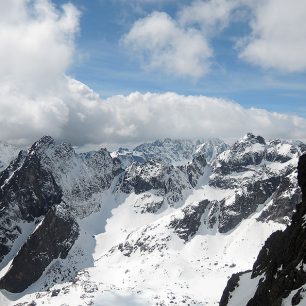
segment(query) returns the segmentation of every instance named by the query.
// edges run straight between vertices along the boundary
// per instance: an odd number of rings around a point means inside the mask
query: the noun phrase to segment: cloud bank
[[[74,39],[79,27],[80,14],[76,8],[70,4],[55,8],[50,1],[44,0],[29,1],[25,0],[13,0],[0,3],[0,140],[29,144],[47,133],[60,140],[68,141],[75,145],[110,143],[119,144],[147,141],[163,137],[186,138],[221,137],[227,139],[237,138],[250,131],[271,138],[287,138],[306,139],[306,120],[300,117],[280,114],[252,108],[247,109],[232,101],[202,96],[183,96],[173,93],[156,94],[152,93],[132,93],[127,96],[114,96],[104,100],[87,86],[67,75],[66,71],[73,59],[75,50]],[[172,48],[178,52],[177,44],[187,44],[186,35],[194,35],[197,43],[197,32],[189,33],[180,29],[177,23],[164,14],[156,14],[150,16],[141,23],[143,29],[154,21],[154,18],[163,19],[166,30],[163,34],[165,38],[149,42],[163,50],[166,39],[172,41]],[[132,37],[142,37],[141,30],[137,25]],[[207,45],[199,39],[199,43],[206,51]],[[191,45],[191,50],[185,50],[187,55],[194,52]],[[191,71],[183,65],[180,71]],[[156,65],[163,65],[162,61]],[[171,36],[174,31],[176,36]]]
[[[80,93],[79,101],[87,91],[90,98],[87,104],[83,98],[82,122],[80,117],[72,126],[80,126],[85,136],[81,143],[91,142],[98,143],[102,140],[107,143],[141,142],[165,137],[186,138],[221,137],[225,139],[234,139],[241,136],[250,131],[268,138],[282,138],[305,139],[306,120],[299,117],[269,112],[265,110],[252,108],[247,109],[234,102],[222,99],[202,96],[184,96],[173,93],[156,94],[152,93],[143,94],[136,92],[126,96],[114,96],[102,101],[94,97],[89,89],[80,83],[71,80],[71,84],[76,95]],[[71,133],[63,132],[66,138],[78,141],[80,135],[75,135],[72,128]],[[89,105],[93,107],[89,113],[88,109]]]

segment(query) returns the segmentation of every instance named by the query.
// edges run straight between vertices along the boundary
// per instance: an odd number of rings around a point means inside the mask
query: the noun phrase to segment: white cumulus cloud
[[[238,50],[237,55],[240,59],[263,68],[269,68],[289,73],[306,71],[306,0],[297,0],[293,2],[289,0],[261,0],[257,1],[245,0],[195,0],[181,8],[173,18],[163,12],[156,12],[136,21],[123,40],[132,53],[140,58],[143,67],[170,73],[179,76],[190,76],[197,78],[204,76],[209,70],[214,55],[213,40],[226,28],[238,20],[245,22],[245,26],[250,28],[249,34],[238,39]],[[183,53],[186,48],[188,53]]]
[[[75,34],[79,27],[79,11],[71,4],[66,4],[57,9],[49,0],[38,0],[34,1],[22,0],[0,1],[0,131],[0,138],[4,140],[27,141],[50,131],[55,135],[60,135],[63,127],[69,116],[69,109],[64,101],[64,94],[67,90],[65,73],[73,59]]]
[[[206,74],[209,69],[209,59],[212,55],[212,51],[206,40],[199,31],[193,28],[183,28],[167,14],[162,12],[155,12],[150,15],[137,21],[123,39],[123,43],[135,54],[139,57],[145,68],[155,70],[160,70],[170,74],[194,77],[196,78]]]
[[[260,66],[264,68],[271,68],[286,72],[298,72],[306,70],[306,0],[297,0],[293,1],[287,0],[260,0],[262,1],[253,2],[251,6],[253,14],[253,18],[250,22],[252,32],[245,40],[240,54],[241,58],[249,62]]]
[[[179,11],[178,17],[180,24],[185,25],[193,25],[195,26],[200,25],[201,29],[205,35],[212,35],[225,28],[230,23],[233,16],[234,10],[242,5],[242,0],[209,0],[211,1],[194,0],[190,5],[186,6]]]
[[[152,70],[160,71],[180,77],[190,77],[197,79],[207,74],[210,70],[214,53],[211,44],[211,40],[230,23],[231,17],[236,8],[238,8],[242,0],[211,0],[207,1],[195,0],[188,5],[184,6],[178,11],[177,16],[173,18],[164,12],[154,12],[147,16],[136,21],[122,40],[124,44],[131,52],[132,56],[137,56],[143,68]]]
[[[52,3],[46,0],[29,1],[21,0],[12,0],[8,1],[1,1],[0,8],[0,61],[1,65],[0,74],[0,82],[10,82],[24,90],[27,89],[34,91],[48,88],[56,82],[59,76],[63,75],[73,59],[74,44],[73,43],[74,35],[78,29],[79,13],[73,5],[69,4],[64,5],[58,10],[54,7]]]

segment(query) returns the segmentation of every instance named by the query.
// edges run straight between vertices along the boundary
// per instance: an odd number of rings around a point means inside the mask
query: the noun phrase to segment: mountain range
[[[264,306],[281,306],[306,305],[306,274],[305,270],[306,250],[305,236],[306,196],[306,155],[302,155],[298,165],[298,181],[302,191],[302,202],[298,204],[297,209],[292,218],[291,224],[283,231],[276,231],[267,239],[259,253],[252,269],[246,271],[233,274],[229,280],[220,301],[220,306],[231,305]]]
[[[273,244],[273,237],[287,231],[296,223],[296,208],[302,198],[297,179],[297,164],[306,147],[302,142],[278,139],[267,141],[262,137],[249,133],[230,145],[219,139],[198,140],[166,139],[140,145],[132,149],[121,148],[114,152],[110,152],[103,148],[95,152],[78,153],[68,143],[59,143],[49,136],[42,137],[28,149],[17,152],[12,146],[10,154],[0,154],[0,210],[0,305],[210,305],[218,305],[224,288],[235,289],[241,277],[259,280],[270,259],[262,255],[263,261],[251,277],[247,274],[234,274],[250,270],[266,240],[270,236],[265,245]],[[240,304],[227,304],[232,294],[225,291],[221,301],[222,305],[244,305]]]

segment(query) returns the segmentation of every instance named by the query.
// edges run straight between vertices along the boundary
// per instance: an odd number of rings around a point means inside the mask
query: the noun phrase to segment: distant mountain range
[[[111,156],[119,158],[123,166],[127,166],[132,162],[145,163],[143,162],[155,159],[160,159],[165,162],[175,165],[182,165],[188,162],[196,155],[204,155],[207,161],[211,161],[214,157],[228,148],[228,145],[219,139],[197,140],[191,140],[185,139],[181,140],[177,139],[170,139],[169,138],[162,140],[157,140],[151,143],[145,143],[138,146],[131,150],[124,148],[119,148],[118,151],[112,152]]]
[[[20,150],[17,146],[2,142],[0,142],[0,171],[4,170],[9,164],[12,160],[16,158]]]

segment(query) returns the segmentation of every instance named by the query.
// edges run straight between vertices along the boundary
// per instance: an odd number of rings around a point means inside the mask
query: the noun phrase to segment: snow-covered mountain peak
[[[281,140],[277,139],[269,142],[268,145],[266,155],[266,159],[271,162],[276,161],[283,163],[285,163],[295,158],[296,159],[304,152],[306,151],[306,147],[305,144],[299,141],[285,140]]]
[[[248,133],[242,137],[238,142],[244,142],[255,143],[266,144],[266,143],[265,139],[261,136],[256,136],[252,133]]]
[[[127,168],[121,180],[120,187],[120,191],[129,194],[133,192],[137,195],[138,194],[147,193],[147,199],[146,204],[149,212],[156,212],[163,204],[172,206],[183,199],[183,195],[184,191],[191,188],[191,187],[187,174],[180,169],[170,164],[165,163],[162,159],[153,159],[141,164],[134,163]],[[151,198],[151,204],[148,206],[148,197]],[[156,202],[156,195],[161,201]]]
[[[97,172],[102,172],[105,174],[108,172],[115,171],[119,171],[121,167],[120,159],[112,158],[110,152],[105,148],[101,148],[101,149],[92,154],[91,156],[87,158],[86,162],[88,166],[89,166]]]
[[[191,158],[194,151],[195,143],[190,140],[183,140],[166,138],[162,140],[157,140],[151,143],[147,143],[137,146],[133,151],[138,152],[147,160],[157,157],[166,161],[170,163],[176,163],[185,162]]]
[[[36,153],[36,154],[40,154],[42,153],[50,147],[55,145],[55,140],[50,136],[43,136],[30,147],[29,152],[32,155]]]
[[[245,171],[257,171],[257,170],[267,166],[272,171],[280,171],[280,170],[296,164],[299,156],[306,151],[306,147],[303,143],[286,140],[274,140],[267,142],[260,136],[256,136],[249,133],[236,142],[216,158],[213,163],[214,172],[222,175],[226,175],[232,173],[237,173]]]
[[[260,151],[265,147],[266,143],[265,139],[263,137],[259,136],[255,136],[255,135],[251,133],[247,133],[247,134],[234,143],[230,148],[233,151],[238,154],[242,154],[250,152]]]
[[[236,142],[226,150],[217,156],[213,163],[214,168],[216,173],[228,174],[231,172],[240,172],[245,170],[245,167],[252,165],[259,165],[262,161],[265,155],[266,144],[263,138],[259,136],[255,136],[249,133],[245,136]]]

